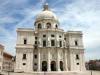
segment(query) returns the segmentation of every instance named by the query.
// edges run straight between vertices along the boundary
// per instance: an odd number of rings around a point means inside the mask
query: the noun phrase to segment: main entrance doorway
[[[48,62],[44,61],[42,63],[42,71],[47,71],[47,63]]]
[[[55,61],[51,61],[51,71],[56,71],[56,62]]]

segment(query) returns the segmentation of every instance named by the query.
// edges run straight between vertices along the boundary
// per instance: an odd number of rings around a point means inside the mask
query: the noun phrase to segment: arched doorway
[[[51,61],[51,71],[56,71],[56,62],[55,61]]]
[[[60,68],[62,72],[63,70],[63,63],[64,62],[60,61]]]
[[[48,62],[44,61],[42,63],[42,71],[47,71],[47,63]]]

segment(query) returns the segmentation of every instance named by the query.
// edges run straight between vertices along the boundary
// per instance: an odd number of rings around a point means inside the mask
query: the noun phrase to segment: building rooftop
[[[14,56],[9,53],[5,52],[3,52],[3,56],[6,58],[8,58],[12,59]]]

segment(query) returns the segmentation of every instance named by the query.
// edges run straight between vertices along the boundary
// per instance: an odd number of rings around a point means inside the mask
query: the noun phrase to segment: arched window
[[[51,28],[51,23],[47,23],[47,29],[50,28]]]
[[[62,72],[63,70],[63,63],[64,62],[60,61],[60,68]]]
[[[42,27],[40,23],[38,25],[38,29],[41,29]]]

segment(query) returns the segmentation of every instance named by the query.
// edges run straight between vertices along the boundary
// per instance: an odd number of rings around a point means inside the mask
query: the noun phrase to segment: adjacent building
[[[2,70],[2,68],[3,64],[2,66],[3,62],[3,56],[4,46],[0,44],[0,73]]]
[[[14,57],[10,54],[6,52],[4,52],[4,46],[0,44],[0,72],[5,71],[14,71],[14,60],[13,62]]]
[[[14,57],[12,55],[6,52],[4,52],[3,55],[3,65],[2,63],[3,67],[2,70],[5,71],[14,71],[14,59],[13,61]]]
[[[17,30],[17,34],[16,51],[16,64],[15,71],[18,72],[22,71],[25,72],[33,72],[50,71],[81,71],[85,70],[84,54],[84,50],[83,39],[82,32],[80,31],[72,31],[64,32],[64,30],[59,28],[60,24],[59,21],[57,17],[51,10],[48,6],[48,4],[45,4],[43,7],[43,11],[37,15],[35,20],[34,25],[35,29],[31,28],[18,28]]]
[[[86,64],[86,69],[89,70],[96,70],[100,71],[100,59],[96,59],[98,60],[91,60],[87,62],[86,62],[85,66]]]

